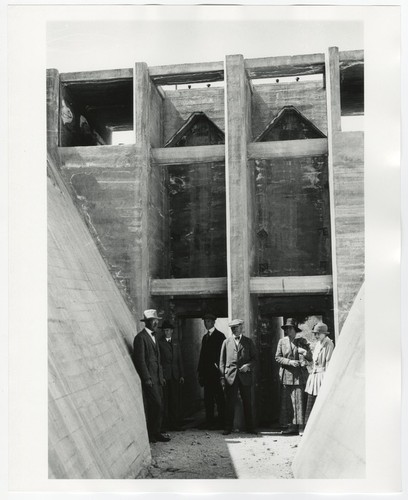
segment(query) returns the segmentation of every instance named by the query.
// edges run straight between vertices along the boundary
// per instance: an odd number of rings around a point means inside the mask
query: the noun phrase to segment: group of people
[[[233,429],[235,407],[239,391],[243,405],[246,433],[257,434],[254,424],[252,398],[253,373],[255,368],[256,354],[255,346],[252,340],[244,334],[244,320],[235,319],[228,323],[233,335],[227,338],[223,333],[215,328],[216,316],[208,312],[202,317],[206,331],[202,340],[197,372],[199,385],[204,388],[204,397],[206,420],[202,428],[211,429],[222,429],[224,435],[230,434]],[[184,382],[182,358],[179,343],[173,337],[174,325],[165,319],[162,324],[163,335],[158,337],[159,323],[161,319],[154,308],[144,311],[142,320],[146,325],[135,337],[133,347],[133,361],[141,380],[148,434],[150,443],[170,441],[167,430],[180,430],[180,388]],[[295,320],[290,317],[282,327],[286,335],[279,340],[275,359],[280,366],[279,372],[281,384],[281,423],[284,427],[283,434],[302,434],[317,396],[334,347],[333,343],[328,337],[329,333],[326,324],[319,322],[313,329],[317,342],[312,354],[310,345],[305,338],[299,335],[300,330]],[[306,365],[314,362],[310,374]]]
[[[197,373],[200,385],[204,388],[204,397],[206,416],[205,428],[211,429],[222,428],[224,436],[232,432],[236,399],[239,391],[242,399],[247,432],[256,433],[253,425],[251,388],[253,371],[256,358],[254,342],[244,335],[244,320],[236,319],[229,323],[233,335],[227,339],[224,334],[215,328],[216,316],[210,313],[203,316],[204,325],[207,331],[202,340]],[[144,310],[142,321],[145,323],[145,328],[136,335],[133,345],[133,361],[141,380],[149,441],[153,443],[158,442],[166,442],[171,439],[166,430],[180,430],[179,423],[180,414],[179,409],[180,384],[184,383],[183,369],[180,348],[172,335],[174,326],[166,320],[162,323],[163,337],[157,338],[160,319],[155,309]],[[215,417],[215,406],[218,411]]]
[[[293,318],[288,318],[285,324],[281,327],[286,334],[278,343],[275,359],[280,366],[279,373],[281,384],[281,400],[280,423],[284,427],[283,434],[302,434],[306,425],[318,394],[334,348],[332,340],[328,337],[329,333],[326,323],[318,322],[313,328],[313,333],[317,341],[312,353],[309,342],[298,333],[302,332]],[[310,374],[307,367],[308,363],[312,364]]]

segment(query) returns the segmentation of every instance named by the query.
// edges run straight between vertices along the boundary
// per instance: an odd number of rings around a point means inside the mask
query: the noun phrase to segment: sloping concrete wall
[[[146,428],[140,380],[131,361],[130,353],[136,329],[135,322],[111,276],[85,224],[81,218],[54,165],[48,160],[48,312],[49,318],[48,337],[49,369],[49,478],[134,478],[143,474],[144,468],[151,460]]]
[[[292,466],[295,478],[316,479],[357,479],[365,477],[365,437],[366,433],[365,414],[365,342],[364,319],[364,284],[363,284],[346,319],[335,349],[319,395],[317,399],[300,444],[299,449]]]

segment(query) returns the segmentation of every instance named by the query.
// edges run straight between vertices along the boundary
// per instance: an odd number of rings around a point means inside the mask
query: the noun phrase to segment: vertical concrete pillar
[[[225,113],[226,135],[226,184],[227,248],[228,304],[228,314],[230,318],[242,318],[245,323],[245,334],[253,339],[256,345],[255,318],[255,308],[256,298],[251,298],[250,291],[250,278],[252,269],[254,252],[251,253],[252,239],[254,195],[253,174],[247,159],[247,146],[251,136],[251,110],[250,87],[244,65],[243,55],[226,56],[225,65]],[[237,403],[235,411],[234,427],[243,428],[244,420],[241,405]],[[254,409],[257,401],[254,401]],[[255,390],[255,399],[257,395]]]
[[[227,261],[229,318],[243,318],[247,335],[252,335],[252,320],[250,290],[250,236],[252,228],[252,200],[250,195],[251,187],[251,173],[248,168],[247,155],[247,146],[250,135],[250,89],[244,66],[244,60],[242,55],[226,56],[225,67],[225,112],[226,134],[226,193],[227,231]]]
[[[336,134],[341,132],[341,116],[340,83],[339,52],[337,47],[331,47],[326,55],[325,71],[327,109],[328,137],[328,169],[329,187],[330,209],[331,236],[332,273],[333,279],[333,295],[334,317],[334,332],[336,340],[339,334],[339,315],[337,265],[335,210],[334,166],[334,155]]]
[[[47,87],[46,91],[47,93],[47,144],[48,150],[51,150],[59,145],[59,100],[60,94],[59,89],[60,83],[59,72],[55,69],[48,69],[46,83]]]
[[[135,224],[135,252],[132,262],[132,278],[130,284],[131,293],[139,313],[148,308],[150,304],[149,281],[149,269],[148,228],[149,215],[148,211],[149,191],[150,147],[149,133],[150,127],[150,82],[147,64],[143,62],[135,63],[134,80],[134,124],[136,157],[135,158],[135,205],[138,209]]]

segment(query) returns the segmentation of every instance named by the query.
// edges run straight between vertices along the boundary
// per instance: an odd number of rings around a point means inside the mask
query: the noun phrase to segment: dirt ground
[[[279,431],[261,430],[259,435],[250,435],[242,432],[236,432],[224,437],[220,431],[211,431],[192,429],[183,431],[170,433],[171,442],[151,444],[152,464],[148,470],[146,478],[163,479],[226,479],[230,478],[251,479],[286,479],[293,478],[291,467],[301,436],[282,436]]]

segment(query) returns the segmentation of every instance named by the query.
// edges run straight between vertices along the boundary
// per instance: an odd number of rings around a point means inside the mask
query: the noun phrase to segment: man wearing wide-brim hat
[[[161,427],[163,412],[163,396],[162,387],[165,383],[162,371],[159,346],[156,336],[160,318],[155,309],[149,309],[144,311],[141,321],[145,323],[145,328],[138,333],[135,337],[133,345],[133,360],[137,371],[141,379],[148,434],[150,443],[154,443],[158,441],[165,442],[170,440],[169,437],[161,433]]]
[[[244,331],[244,321],[240,319],[235,319],[228,323],[233,335],[229,337],[224,341],[221,349],[220,360],[220,370],[221,382],[224,388],[226,396],[226,414],[225,425],[223,434],[227,435],[232,432],[235,406],[239,389],[242,398],[246,429],[248,433],[256,434],[253,423],[252,406],[252,397],[251,388],[253,381],[252,373],[256,359],[255,345],[251,339],[243,335]]]
[[[308,371],[305,365],[303,367],[299,356],[311,360],[311,351],[308,343],[305,339],[304,347],[299,347],[295,339],[300,330],[295,319],[288,318],[285,324],[280,327],[284,330],[285,337],[279,340],[275,357],[276,361],[280,366],[279,373],[281,384],[281,400],[280,423],[284,427],[283,434],[296,434],[303,431],[304,425],[305,401],[305,395],[304,391],[306,382],[308,377]]]

